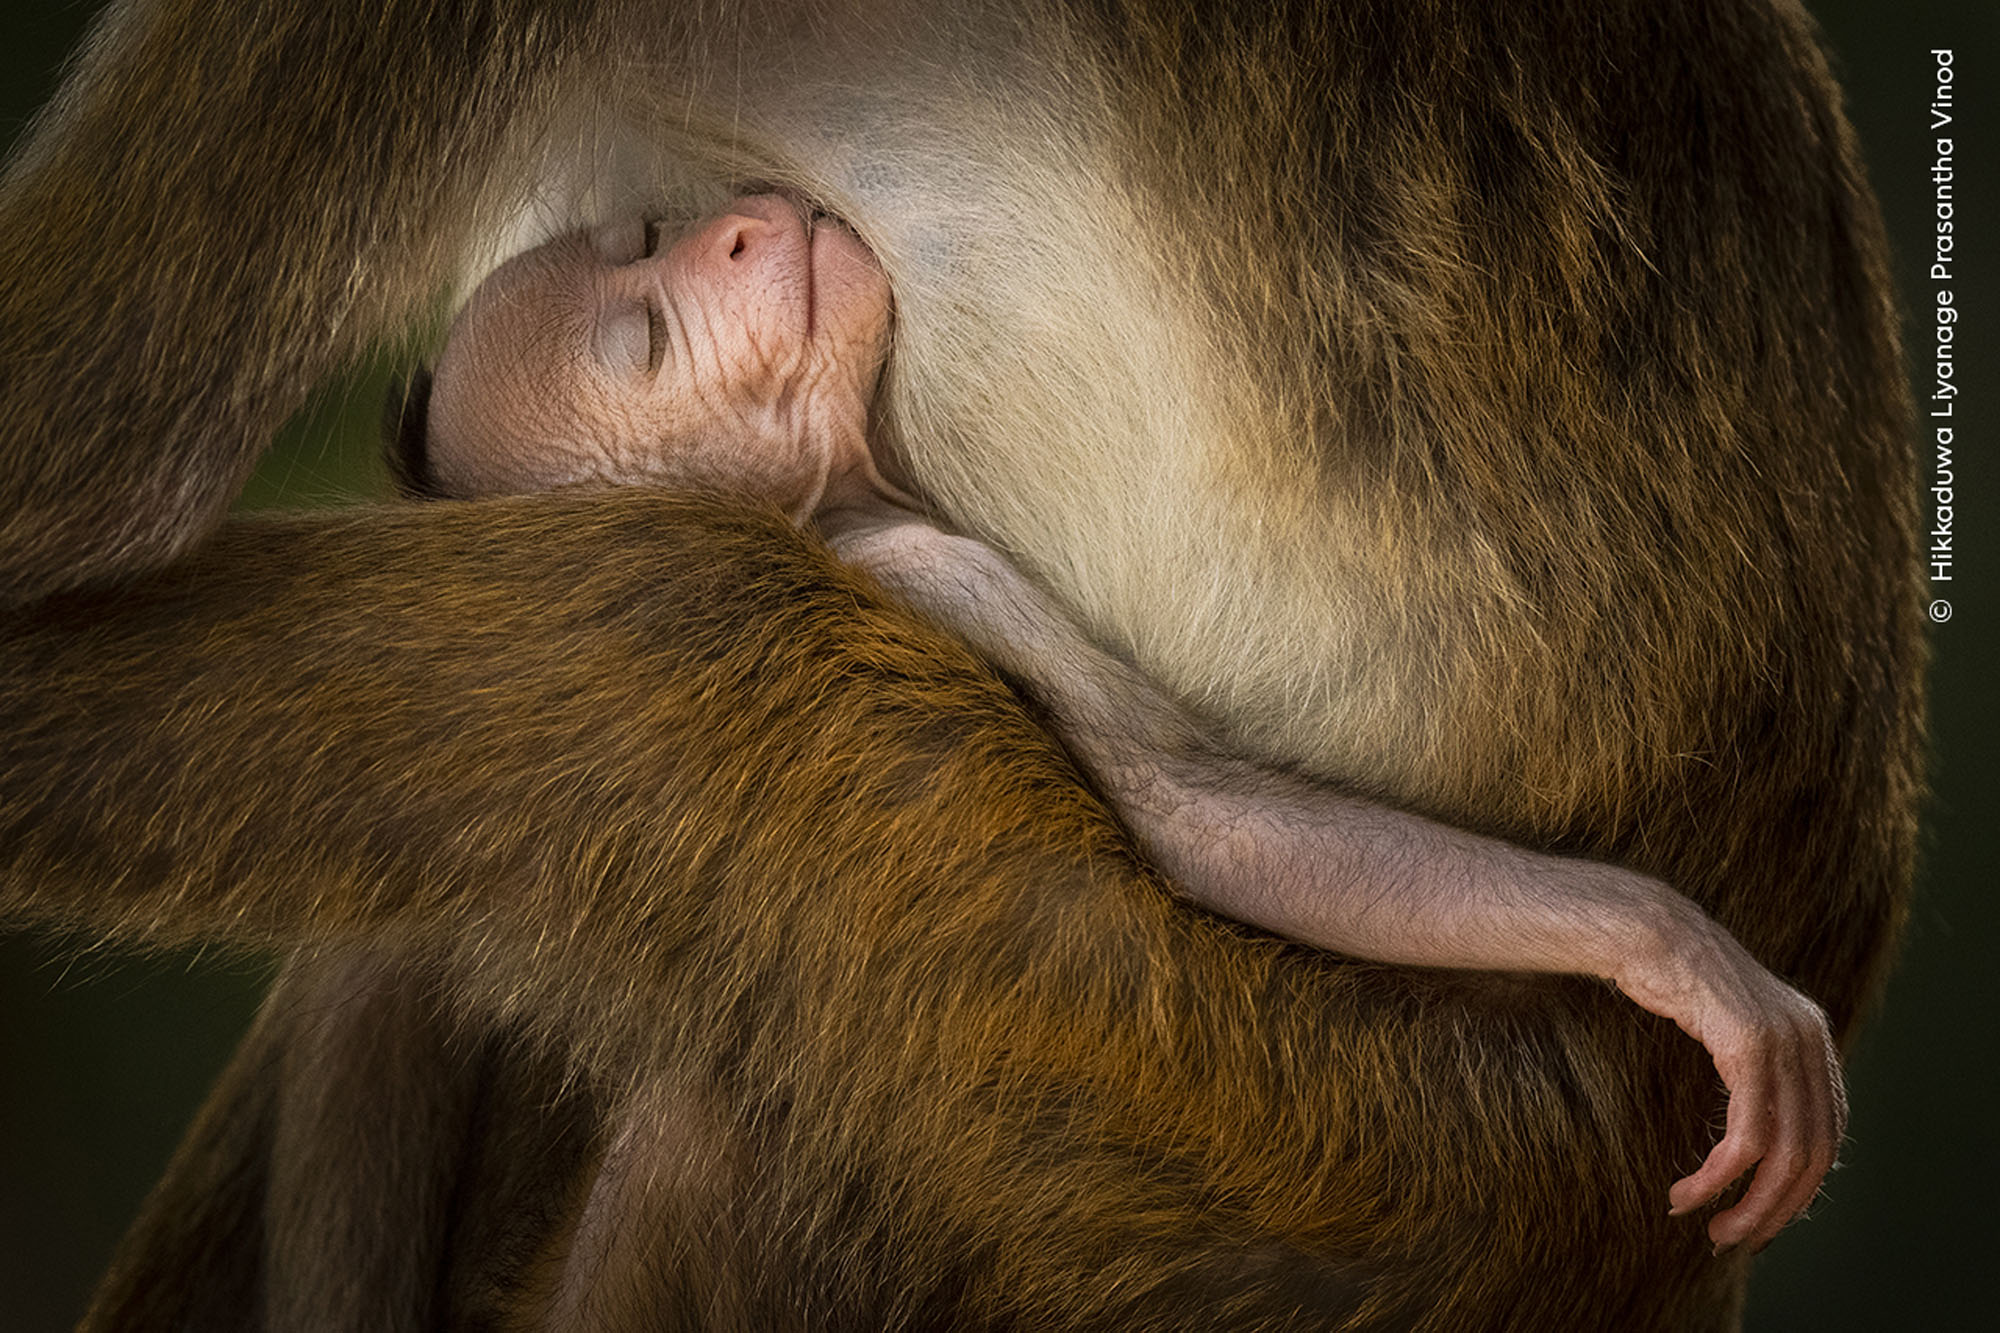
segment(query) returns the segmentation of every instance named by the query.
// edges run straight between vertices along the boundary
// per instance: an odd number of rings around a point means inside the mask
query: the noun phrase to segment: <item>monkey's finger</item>
[[[1744,1146],[1741,1141],[1732,1141],[1727,1135],[1711,1150],[1697,1171],[1670,1186],[1670,1216],[1684,1215],[1714,1200],[1733,1182],[1756,1165],[1761,1155],[1761,1149]]]
[[[1746,1238],[1754,1251],[1762,1249],[1809,1206],[1837,1157],[1845,1126],[1844,1086],[1836,1054],[1823,1018],[1815,1013],[1812,1022],[1806,1023],[1793,1050],[1806,1121],[1801,1127],[1804,1159],[1790,1187],[1759,1226]]]
[[[1769,1242],[1810,1198],[1821,1173],[1814,1170],[1819,1144],[1825,1137],[1825,1103],[1817,1097],[1825,1075],[1804,1061],[1804,1044],[1795,1035],[1778,1045],[1770,1145],[1750,1186],[1738,1203],[1710,1220],[1708,1234],[1719,1252],[1749,1242],[1759,1248]]]
[[[1670,1186],[1671,1214],[1679,1216],[1708,1202],[1762,1158],[1770,1145],[1775,1112],[1772,1102],[1772,1077],[1767,1061],[1761,1059],[1742,1064],[1736,1060],[1717,1060],[1728,1095],[1724,1136],[1710,1152],[1696,1172]]]

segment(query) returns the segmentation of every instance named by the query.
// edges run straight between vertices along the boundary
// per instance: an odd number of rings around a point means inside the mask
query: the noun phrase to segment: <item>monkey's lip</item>
[[[819,297],[823,287],[839,301],[842,295],[851,302],[855,297],[857,281],[851,270],[862,269],[880,273],[880,266],[873,253],[845,223],[832,215],[819,213],[808,222],[808,251],[806,269],[806,332],[808,339],[816,332]]]
[[[821,250],[829,229],[817,224],[818,220],[811,217],[804,219],[807,236],[805,272],[805,336],[809,341],[816,333],[816,293],[821,276],[819,271],[823,261]]]
[[[803,338],[810,342],[819,331],[821,288],[832,278],[834,292],[844,286],[835,270],[841,266],[857,264],[880,272],[880,266],[872,252],[841,217],[815,205],[809,198],[790,188],[761,181],[746,186],[744,199],[771,199],[782,205],[796,220],[804,242],[803,271]],[[769,221],[776,221],[767,213],[759,213]]]

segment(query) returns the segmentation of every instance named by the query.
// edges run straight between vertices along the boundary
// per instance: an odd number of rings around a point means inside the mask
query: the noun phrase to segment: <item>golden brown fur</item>
[[[983,10],[914,28],[828,10],[823,34],[721,10],[500,4],[361,23],[337,7],[243,15],[159,2],[120,17],[3,186],[0,277],[0,578],[19,604],[0,642],[0,908],[131,938],[334,948],[274,1000],[101,1294],[100,1325],[168,1324],[172,1298],[215,1302],[192,1325],[285,1321],[284,1265],[316,1193],[401,1226],[372,1228],[436,1266],[368,1280],[433,1293],[409,1325],[559,1315],[573,1231],[631,1198],[596,1326],[911,1327],[1727,1328],[1745,1263],[1708,1258],[1697,1222],[1664,1217],[1664,1185],[1698,1159],[1718,1096],[1696,1048],[1587,983],[1416,973],[1287,949],[1178,907],[1002,682],[767,515],[720,500],[632,492],[227,524],[166,571],[143,573],[204,533],[271,429],[339,356],[398,324],[528,202],[573,219],[618,190],[695,196],[752,167],[825,195],[875,243],[896,281],[902,332],[888,422],[912,474],[948,518],[1004,546],[1149,671],[1256,751],[1447,820],[1660,873],[1851,1028],[1894,938],[1912,851],[1920,695],[1906,419],[1876,217],[1822,61],[1794,5],[1382,4],[1280,11],[1110,3],[1016,31]],[[390,966],[385,1006],[414,1051],[443,1050],[406,1166],[285,1182],[351,1122],[305,1064],[352,1035],[314,1005]],[[676,1148],[670,1107],[747,1145],[720,1191]]]

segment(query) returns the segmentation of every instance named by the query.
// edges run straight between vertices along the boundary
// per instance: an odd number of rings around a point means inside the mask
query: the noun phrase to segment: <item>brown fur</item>
[[[1291,950],[1178,908],[1004,684],[764,513],[715,500],[631,492],[229,524],[170,569],[26,605],[0,638],[0,908],[131,938],[378,950],[403,971],[387,1003],[410,1051],[445,1049],[407,1160],[348,1186],[386,1244],[435,1246],[436,1304],[410,1321],[530,1323],[556,1310],[596,1203],[622,1212],[594,1326],[983,1327],[1719,1328],[1731,1323],[1746,1264],[1708,1258],[1696,1221],[1664,1217],[1664,1186],[1698,1159],[1717,1094],[1694,1046],[1587,983],[1416,973]],[[1038,477],[928,425],[925,385],[1008,370],[926,330],[926,274],[883,217],[884,255],[910,303],[899,426],[913,475],[959,523],[1002,540],[1146,667],[1260,750],[1464,825],[1627,861],[1686,891],[1849,1030],[1886,960],[1908,881],[1919,770],[1920,665],[1906,418],[1876,216],[1809,27],[1792,5],[1383,4],[1257,17],[1109,3],[1057,35],[1112,62],[1101,98],[1125,197],[1176,270],[1213,376],[1188,389],[1231,446],[1188,510],[1226,516],[1152,552],[1115,494],[1060,510],[1034,493],[1093,475],[1080,455]],[[118,19],[2,191],[0,571],[16,600],[151,566],[204,531],[271,427],[342,352],[405,317],[518,185],[563,89],[592,78],[640,27],[582,6],[491,5],[376,27],[337,8],[257,17],[160,2]],[[280,995],[212,1104],[100,1296],[100,1327],[168,1325],[176,1301],[212,1301],[195,1324],[283,1324],[285,1256],[325,1181],[284,1174],[341,1155],[342,1094],[283,1064],[346,1038]],[[674,1143],[672,1114],[728,1127],[746,1148],[720,1191]],[[733,28],[696,7],[665,23],[690,68],[727,70]],[[1109,351],[1077,347],[1084,387],[1127,400]],[[1096,417],[1041,425],[1109,441]]]

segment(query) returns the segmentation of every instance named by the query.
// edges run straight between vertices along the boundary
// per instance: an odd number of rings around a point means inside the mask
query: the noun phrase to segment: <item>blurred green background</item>
[[[2000,1248],[2000,903],[1995,900],[2000,716],[1979,665],[2000,647],[1994,457],[1996,316],[1995,102],[2000,66],[2000,6],[1925,1],[1812,3],[1834,47],[1896,242],[1904,303],[1928,302],[1931,47],[1957,50],[1962,322],[1957,565],[1949,593],[1957,614],[1936,633],[1932,723],[1935,754],[1924,871],[1901,970],[1853,1061],[1851,1145],[1816,1217],[1787,1231],[1758,1265],[1748,1325],[1751,1330],[1950,1330],[2000,1327],[1993,1270]],[[0,932],[0,1332],[23,1333],[67,1327],[252,1011],[269,969],[262,960],[199,955],[136,959]],[[328,387],[287,431],[245,494],[243,505],[328,504],[384,492],[375,432],[387,374],[375,368]],[[49,92],[96,3],[7,4],[0,34],[0,143],[10,142]]]

